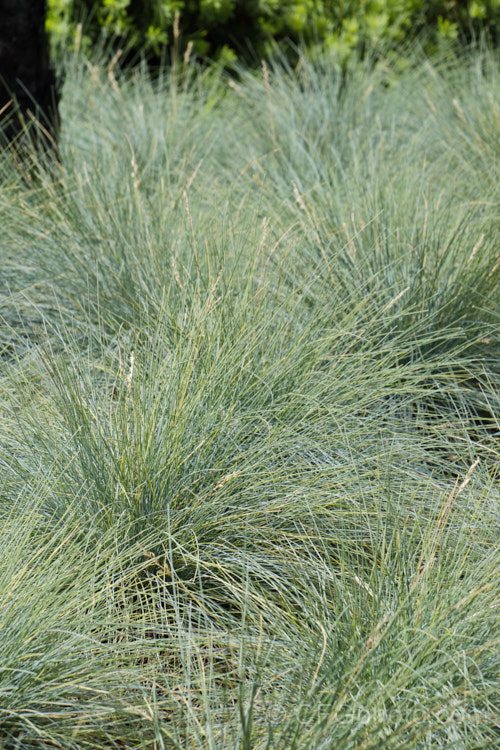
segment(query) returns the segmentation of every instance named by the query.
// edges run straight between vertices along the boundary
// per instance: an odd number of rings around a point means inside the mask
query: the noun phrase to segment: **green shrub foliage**
[[[395,47],[422,35],[430,49],[445,41],[467,41],[483,32],[495,38],[500,20],[500,0],[470,0],[463,2],[452,0],[97,0],[49,0],[48,29],[55,45],[71,43],[90,47],[103,37],[131,50],[145,52],[150,60],[159,60],[164,54],[183,53],[189,48],[191,54],[218,60],[228,65],[237,59],[256,60],[266,56],[276,43],[291,49],[289,42],[325,47],[345,60],[354,52],[362,53],[376,46]]]

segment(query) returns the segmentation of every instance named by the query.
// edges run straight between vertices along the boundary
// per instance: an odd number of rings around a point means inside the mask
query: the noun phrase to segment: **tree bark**
[[[31,141],[41,148],[55,148],[59,127],[58,101],[59,97],[54,72],[50,64],[48,40],[45,29],[46,0],[0,0],[0,138],[4,144],[12,142],[23,141],[27,132]]]

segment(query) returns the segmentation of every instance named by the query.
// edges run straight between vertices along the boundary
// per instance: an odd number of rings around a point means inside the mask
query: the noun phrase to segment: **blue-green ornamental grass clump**
[[[227,79],[213,69],[193,74],[188,61],[152,80],[142,70],[120,75],[115,62],[100,64],[76,56],[69,60],[62,104],[61,164],[36,156],[28,167],[1,153],[0,174],[0,676],[0,748],[280,750],[486,748],[500,747],[499,368],[500,268],[498,257],[500,91],[498,53],[486,48],[430,61],[415,57],[404,72],[359,62],[340,73],[335,61],[265,63],[260,72]]]

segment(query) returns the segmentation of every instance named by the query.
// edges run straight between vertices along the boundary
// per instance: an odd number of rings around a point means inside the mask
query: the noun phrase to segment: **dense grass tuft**
[[[0,244],[0,749],[166,748],[272,750],[487,748],[500,747],[499,450],[500,380],[498,214],[500,205],[498,55],[477,49],[460,59],[417,60],[398,76],[386,66],[356,65],[342,76],[330,62],[312,64],[304,58],[295,72],[278,65],[230,82],[215,72],[166,74],[153,82],[141,70],[118,79],[113,68],[70,60],[62,105],[61,165],[35,159],[27,166],[0,155]]]

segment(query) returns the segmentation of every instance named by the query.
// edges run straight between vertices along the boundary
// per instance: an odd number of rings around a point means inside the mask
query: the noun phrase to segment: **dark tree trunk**
[[[59,95],[56,86],[54,71],[50,65],[48,41],[45,28],[46,0],[0,0],[0,138],[4,145],[19,138],[23,140],[27,125],[31,140],[43,148],[55,148],[59,125],[58,106]]]

